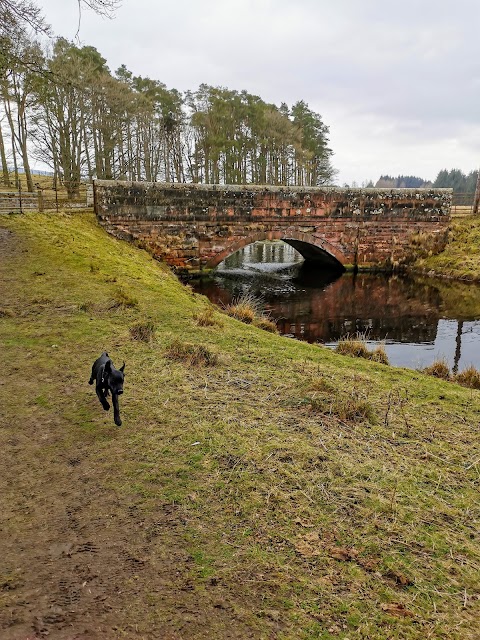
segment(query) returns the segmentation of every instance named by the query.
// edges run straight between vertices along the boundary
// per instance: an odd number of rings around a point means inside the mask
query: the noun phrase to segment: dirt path
[[[119,495],[110,487],[117,471],[110,460],[99,458],[94,437],[83,442],[68,437],[69,423],[63,412],[49,408],[49,399],[32,401],[43,384],[68,401],[72,401],[71,381],[63,374],[37,365],[35,351],[14,343],[4,351],[0,384],[0,544],[0,637],[4,640],[32,640],[46,637],[59,640],[133,638],[172,640],[195,638],[248,638],[261,637],[243,623],[227,587],[215,579],[198,591],[192,579],[192,559],[187,551],[186,534],[188,523],[180,510],[171,504],[158,504],[148,512],[138,509],[133,498]],[[14,299],[9,284],[15,277],[14,261],[30,257],[22,243],[13,233],[0,228],[0,303],[22,315],[22,300]],[[6,408],[5,395],[17,398],[16,409]]]

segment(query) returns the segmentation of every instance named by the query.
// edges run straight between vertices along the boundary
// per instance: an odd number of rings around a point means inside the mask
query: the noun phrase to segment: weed
[[[446,380],[450,380],[451,378],[450,369],[445,359],[435,360],[431,365],[422,369],[422,373],[441,379]]]
[[[154,323],[150,320],[145,320],[143,321],[139,321],[137,322],[129,328],[130,336],[135,340],[146,342],[151,342],[155,336],[155,332],[156,328]]]
[[[201,365],[208,366],[215,366],[218,362],[218,356],[203,345],[197,345],[180,341],[181,340],[175,339],[171,344],[165,353],[166,357],[175,361],[180,361],[195,366]]]
[[[480,373],[474,366],[470,366],[465,369],[459,373],[454,376],[454,381],[462,386],[474,389],[480,389]]]

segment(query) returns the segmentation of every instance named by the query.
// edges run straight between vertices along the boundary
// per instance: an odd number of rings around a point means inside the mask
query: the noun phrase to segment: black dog
[[[117,426],[121,426],[122,422],[120,416],[118,398],[123,392],[124,372],[125,362],[119,370],[115,369],[112,361],[109,357],[107,352],[103,352],[101,356],[95,361],[92,367],[92,373],[88,384],[92,385],[96,380],[96,392],[104,410],[108,411],[110,406],[106,398],[110,390],[112,397],[112,402],[114,410],[114,421]]]

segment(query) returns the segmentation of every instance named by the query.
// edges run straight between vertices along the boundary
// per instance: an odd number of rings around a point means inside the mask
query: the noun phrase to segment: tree
[[[320,115],[313,112],[304,101],[300,101],[293,105],[291,112],[293,123],[300,129],[302,138],[301,144],[302,154],[296,160],[296,169],[298,184],[304,184],[315,186],[327,183],[332,179],[334,172],[330,162],[332,152],[328,145],[328,128],[323,122]]]
[[[28,141],[29,136],[28,129],[28,115],[34,101],[34,87],[37,77],[36,69],[43,66],[43,56],[38,44],[28,39],[20,33],[15,43],[11,43],[10,51],[12,52],[9,65],[0,65],[0,94],[3,101],[4,112],[10,129],[11,148],[15,174],[15,180],[18,184],[18,167],[17,157],[21,160],[27,183],[27,189],[32,192],[34,187],[30,169]]]

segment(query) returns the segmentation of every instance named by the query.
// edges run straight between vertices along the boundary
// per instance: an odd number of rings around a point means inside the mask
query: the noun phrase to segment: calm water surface
[[[384,341],[391,364],[413,368],[424,367],[439,358],[445,358],[451,366],[460,370],[471,364],[480,369],[480,322],[476,314],[480,308],[480,287],[458,283],[373,274],[334,274],[307,267],[298,252],[282,241],[254,243],[237,252],[220,264],[212,278],[191,283],[195,290],[207,296],[216,304],[225,305],[245,293],[251,293],[261,300],[263,308],[276,321],[280,332],[291,337],[312,342],[320,342],[333,347],[342,336],[359,332],[366,333],[371,343]]]

